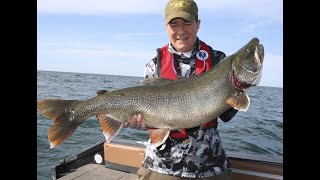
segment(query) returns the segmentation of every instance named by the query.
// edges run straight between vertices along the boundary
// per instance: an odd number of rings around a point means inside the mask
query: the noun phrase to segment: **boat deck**
[[[61,180],[109,180],[136,180],[137,175],[136,174],[128,173],[111,169],[105,167],[105,165],[92,164],[88,164],[82,167],[81,167],[72,173],[69,174],[58,179]]]
[[[53,180],[59,179],[60,180],[135,180],[137,177],[136,173],[139,168],[143,160],[145,147],[139,143],[129,143],[129,141],[125,141],[123,142],[119,141],[111,143],[99,142],[95,145],[86,149],[74,156],[62,160],[59,165],[55,166],[52,170],[53,171],[52,176]],[[232,179],[237,180],[283,180],[283,165],[282,160],[260,156],[229,153],[229,157],[232,165]]]

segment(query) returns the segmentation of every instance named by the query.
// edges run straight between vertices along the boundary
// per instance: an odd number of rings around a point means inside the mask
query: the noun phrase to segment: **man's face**
[[[181,18],[177,18],[172,20],[167,24],[166,29],[170,39],[170,41],[174,47],[178,52],[187,52],[193,50],[195,43],[197,37],[196,36],[198,30],[200,26],[200,20],[191,22],[189,22]]]

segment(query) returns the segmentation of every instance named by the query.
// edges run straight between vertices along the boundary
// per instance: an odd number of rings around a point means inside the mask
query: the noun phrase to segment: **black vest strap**
[[[214,66],[219,63],[222,59],[226,57],[225,53],[221,52],[222,51],[213,50],[211,46],[208,45],[208,47],[209,47],[211,51],[212,56],[211,60],[212,58],[212,66]]]
[[[158,77],[162,77],[161,70],[162,65],[161,64],[161,58],[162,60],[161,52],[161,48],[158,48],[156,49],[157,53],[157,58],[156,62],[157,70]]]

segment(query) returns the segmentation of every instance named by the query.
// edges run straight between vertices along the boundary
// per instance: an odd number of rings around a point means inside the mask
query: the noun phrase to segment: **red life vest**
[[[174,80],[178,79],[177,73],[176,75],[175,70],[177,66],[176,61],[174,61],[173,56],[168,50],[168,44],[160,49],[161,56],[161,76],[162,78],[166,78]],[[198,58],[198,54],[196,57],[196,75],[198,75],[205,71],[209,70],[213,65],[212,62],[212,49],[208,47],[208,45],[201,41],[200,42],[200,52],[198,53],[200,57],[204,57],[203,58],[201,58],[206,60],[202,60]],[[170,131],[170,137],[176,139],[184,139],[188,137],[188,135],[185,128],[180,130]],[[218,125],[217,124],[217,118],[214,119],[202,125],[205,129],[206,128]]]

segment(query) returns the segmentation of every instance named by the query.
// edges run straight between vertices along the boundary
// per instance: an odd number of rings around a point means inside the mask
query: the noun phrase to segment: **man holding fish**
[[[169,137],[161,147],[156,147],[150,142],[147,147],[142,167],[138,171],[138,179],[179,179],[182,177],[211,179],[231,179],[230,170],[230,164],[227,156],[222,146],[219,134],[217,130],[217,118],[212,119],[214,120],[194,128],[171,131]],[[170,40],[169,44],[157,50],[158,55],[145,66],[145,79],[150,78],[166,78],[174,80],[197,75],[209,69],[225,57],[224,53],[213,49],[198,38],[197,33],[200,26],[200,19],[198,19],[198,8],[196,3],[191,0],[170,0],[167,4],[165,10],[165,20],[166,30]],[[146,125],[141,114],[135,114],[130,122],[124,122],[124,127],[128,127],[146,130]],[[238,111],[231,108],[218,117],[225,122],[229,121]]]
[[[264,55],[264,48],[256,37],[251,40],[236,52],[227,57],[223,52],[215,50],[197,37],[197,33],[200,26],[197,4],[192,0],[169,0],[165,8],[165,24],[170,42],[161,48],[157,49],[157,56],[145,65],[145,78],[143,85],[108,91],[98,91],[97,96],[84,100],[44,99],[37,100],[37,107],[43,116],[53,120],[53,125],[49,128],[48,138],[51,148],[58,146],[74,133],[78,126],[91,116],[97,116],[107,143],[111,141],[118,134],[122,127],[130,127],[149,131],[150,135],[141,169],[137,171],[138,179],[177,179],[194,178],[222,180],[231,179],[231,169],[228,157],[222,146],[221,140],[217,128],[219,119],[226,122],[233,118],[238,111],[246,111],[250,104],[250,99],[245,90],[258,84],[261,78]]]

